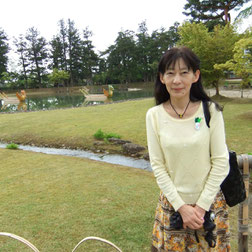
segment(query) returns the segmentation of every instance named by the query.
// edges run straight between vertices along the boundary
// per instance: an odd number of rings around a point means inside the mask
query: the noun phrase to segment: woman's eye
[[[174,73],[172,72],[167,72],[167,75],[172,75]]]
[[[182,74],[187,74],[189,72],[187,71],[183,71]]]

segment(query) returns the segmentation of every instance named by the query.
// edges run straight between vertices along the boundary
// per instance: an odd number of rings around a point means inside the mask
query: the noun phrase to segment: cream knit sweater
[[[158,185],[176,211],[184,204],[196,204],[204,209],[208,211],[217,193],[220,189],[220,185],[227,175],[229,171],[228,152],[225,140],[225,132],[223,118],[221,112],[216,110],[214,104],[210,105],[211,120],[210,121],[210,129],[207,127],[204,116],[202,102],[194,115],[189,118],[183,119],[177,119],[172,117],[167,113],[162,104],[149,109],[146,115],[147,137],[150,162]],[[198,129],[196,129],[195,118],[201,118]]]

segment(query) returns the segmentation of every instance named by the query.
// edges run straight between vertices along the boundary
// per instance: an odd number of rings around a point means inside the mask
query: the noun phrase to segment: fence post
[[[238,220],[238,246],[239,252],[248,252],[248,247],[249,227],[249,180],[250,172],[249,168],[252,167],[252,158],[247,155],[243,154],[243,155],[238,156],[238,164],[240,169],[242,169],[242,172],[246,190],[246,200],[240,204],[239,203]]]

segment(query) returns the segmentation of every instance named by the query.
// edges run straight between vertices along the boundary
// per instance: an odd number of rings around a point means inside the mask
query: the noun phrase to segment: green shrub
[[[94,135],[95,138],[99,140],[103,140],[105,138],[105,134],[104,133],[100,128]]]
[[[115,133],[104,133],[100,128],[94,135],[95,138],[99,140],[108,140],[108,138],[116,138],[120,139],[121,137],[121,136]]]
[[[106,138],[116,138],[120,139],[121,137],[121,136],[115,133],[108,133],[107,135],[106,133]]]
[[[18,145],[14,143],[11,143],[7,145],[6,148],[9,149],[17,149],[20,147]]]

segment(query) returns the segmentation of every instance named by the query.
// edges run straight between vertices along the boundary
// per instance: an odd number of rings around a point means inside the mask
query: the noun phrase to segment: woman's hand
[[[198,208],[188,205],[185,204],[179,208],[178,211],[181,215],[183,220],[183,228],[185,229],[188,227],[192,229],[198,229],[202,227],[204,222],[204,214],[202,218],[202,214]]]
[[[205,212],[207,212],[202,208],[197,205],[193,208],[195,208],[198,218],[199,216],[202,220],[202,217],[204,221]]]

